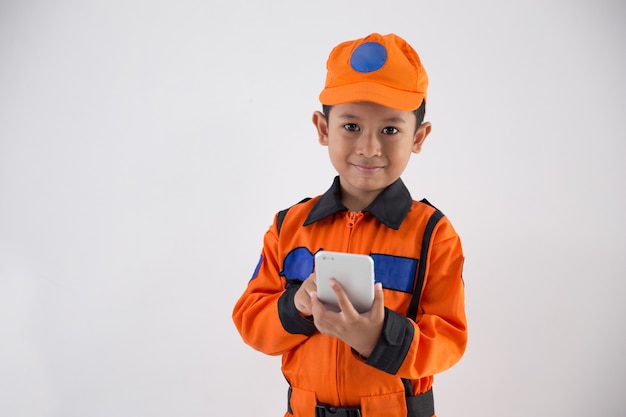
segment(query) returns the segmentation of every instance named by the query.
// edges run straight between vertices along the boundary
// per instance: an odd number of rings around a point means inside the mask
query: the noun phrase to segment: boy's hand
[[[316,282],[316,276],[313,272],[308,278],[304,280],[300,287],[297,291],[294,297],[294,301],[296,309],[300,312],[303,316],[308,317],[312,315],[311,293],[317,291]]]
[[[384,297],[381,283],[376,283],[373,306],[369,311],[359,314],[349,300],[341,285],[332,278],[330,284],[336,296],[341,311],[337,312],[327,309],[317,297],[316,291],[311,291],[311,308],[315,325],[321,333],[341,339],[364,357],[368,357],[373,350],[381,334],[384,321]]]

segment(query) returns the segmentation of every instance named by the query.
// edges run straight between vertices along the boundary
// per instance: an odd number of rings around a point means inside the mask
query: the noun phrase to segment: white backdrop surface
[[[139,1],[6,1],[0,1],[0,417],[89,417],[254,415],[259,417],[282,416],[286,406],[286,384],[279,371],[280,360],[252,350],[241,341],[231,321],[231,310],[256,266],[264,233],[276,211],[326,190],[335,174],[309,120],[324,82],[326,56],[337,43],[376,32],[400,34],[418,50],[431,79],[427,116],[434,130],[403,176],[415,199],[426,197],[448,215],[462,237],[466,254],[465,277],[470,338],[466,355],[456,367],[435,377],[436,408],[439,416],[623,416],[626,411],[626,304],[626,136],[623,129],[626,112],[626,5],[619,1],[352,1]]]

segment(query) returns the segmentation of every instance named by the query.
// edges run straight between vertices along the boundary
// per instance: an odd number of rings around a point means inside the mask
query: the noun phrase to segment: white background
[[[435,378],[436,408],[439,416],[623,416],[626,411],[626,200],[625,136],[626,99],[626,5],[620,1],[316,1],[57,1],[0,1],[0,417],[281,416],[286,408],[286,385],[279,371],[279,358],[265,356],[242,343],[230,315],[258,260],[263,235],[276,211],[326,190],[334,175],[324,147],[319,147],[310,118],[324,81],[326,57],[335,44],[375,32],[400,34],[418,50],[431,78],[427,116],[434,128],[421,154],[414,157],[403,177],[416,199],[426,197],[449,217],[462,237],[466,254],[465,277],[470,337],[466,355],[457,366]]]

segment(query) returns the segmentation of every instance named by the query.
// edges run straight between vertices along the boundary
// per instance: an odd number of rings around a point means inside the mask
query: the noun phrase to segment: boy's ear
[[[318,140],[321,145],[326,146],[328,145],[328,125],[326,117],[323,113],[319,111],[315,111],[312,117],[312,121],[316,128],[318,133]]]
[[[413,153],[419,153],[426,138],[431,132],[432,126],[430,122],[423,122],[417,130],[414,139],[412,150]]]

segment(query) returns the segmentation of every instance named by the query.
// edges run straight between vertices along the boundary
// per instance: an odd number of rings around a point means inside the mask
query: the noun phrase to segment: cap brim
[[[319,99],[322,104],[333,105],[365,101],[372,102],[403,111],[412,111],[419,108],[425,98],[425,94],[421,93],[403,91],[379,84],[367,82],[361,82],[335,87],[327,87],[319,94]]]

